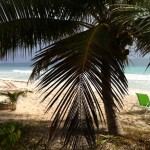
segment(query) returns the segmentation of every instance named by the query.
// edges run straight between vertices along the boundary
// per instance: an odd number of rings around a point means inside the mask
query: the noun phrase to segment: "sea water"
[[[30,63],[0,63],[0,79],[9,80],[25,81],[29,81],[28,80],[32,71],[32,68]]]
[[[148,59],[133,59],[133,61],[132,59],[130,63],[129,61],[129,65],[125,68],[124,73],[125,71],[125,75],[128,81],[128,83],[129,89],[134,90],[136,92],[146,92],[150,93],[150,67],[147,68],[147,67],[150,62],[150,60]]]
[[[125,75],[128,81],[129,89],[134,89],[134,91],[138,92],[140,89],[141,93],[143,91],[148,91],[150,94],[150,67],[146,69],[147,66],[150,61],[150,60],[146,59],[134,59],[130,61],[129,60],[129,65],[126,67],[125,68],[124,73],[125,71]],[[13,80],[28,81],[29,78],[32,71],[31,63],[0,63],[0,79]]]

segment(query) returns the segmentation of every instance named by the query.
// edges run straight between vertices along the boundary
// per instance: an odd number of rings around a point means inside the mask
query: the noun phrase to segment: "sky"
[[[31,54],[30,55],[27,51],[25,55],[24,53],[24,57],[22,53],[23,52],[19,52],[20,48],[17,52],[16,56],[14,56],[14,60],[12,56],[11,58],[10,55],[7,59],[7,61],[5,57],[3,60],[0,60],[0,63],[27,63],[31,62],[31,60],[35,55],[35,53],[32,54],[32,57]],[[33,49],[33,52],[37,51],[35,50],[37,49]]]
[[[22,57],[15,57],[14,60],[12,58],[8,58],[6,61],[6,59],[0,60],[0,63],[30,63],[32,58],[31,56],[27,56],[26,58]]]

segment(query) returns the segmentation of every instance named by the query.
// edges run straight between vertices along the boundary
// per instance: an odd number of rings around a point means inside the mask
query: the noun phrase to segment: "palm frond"
[[[119,47],[114,35],[110,34],[110,30],[108,25],[104,24],[100,24],[100,25],[83,32],[50,45],[38,53],[34,59],[33,59],[35,63],[33,64],[34,68],[32,73],[30,79],[40,79],[39,89],[45,89],[44,93],[47,93],[43,99],[43,100],[48,99],[51,94],[55,91],[53,98],[49,100],[49,104],[47,108],[47,112],[61,97],[61,100],[58,105],[51,119],[52,121],[50,132],[50,141],[53,141],[60,132],[64,141],[64,145],[68,145],[69,141],[72,148],[75,149],[81,144],[81,137],[84,137],[85,141],[84,141],[90,148],[95,146],[96,142],[95,131],[94,127],[96,126],[99,130],[99,122],[104,120],[103,113],[101,109],[100,103],[100,99],[105,102],[107,100],[103,98],[102,91],[106,94],[110,93],[112,94],[116,104],[122,105],[122,95],[127,92],[127,81],[123,73],[123,68],[124,68],[122,55],[122,51],[116,51]],[[107,78],[110,73],[112,85],[112,90],[107,85],[109,84]],[[105,91],[101,90],[105,86]],[[63,125],[63,120],[66,122]],[[104,70],[102,75],[102,69]],[[62,127],[62,130],[59,128]],[[46,71],[42,71],[46,69]]]
[[[143,17],[143,15],[148,13],[148,10],[146,8],[142,8],[138,6],[132,5],[125,5],[119,4],[121,5],[115,5],[116,7],[111,11],[110,12],[110,17],[115,19],[112,19],[112,21],[116,21],[116,23],[130,23],[130,22],[135,20],[139,18],[139,17]]]
[[[6,55],[11,53],[9,52],[14,52],[12,53],[16,52],[14,51],[16,47],[30,47],[32,53],[32,47],[39,45],[42,43],[51,42],[68,36],[76,33],[83,29],[82,28],[82,27],[78,21],[61,20],[51,19],[36,19],[31,18],[33,19],[21,19],[0,24],[0,52],[1,56],[5,56]]]
[[[109,16],[115,19],[111,19],[115,22],[112,22],[119,25],[121,29],[119,30],[122,32],[128,32],[129,35],[133,37],[136,42],[137,50],[139,50],[142,54],[144,56],[150,52],[150,41],[149,43],[150,37],[150,12],[148,9],[139,7],[138,6],[130,5],[122,5],[124,6],[120,6],[113,10],[111,15]]]
[[[86,15],[84,8],[86,4],[81,5],[82,2],[78,3],[74,1],[70,2],[67,0],[63,1],[45,0],[38,0],[40,1],[32,0],[10,0],[4,1],[6,0],[1,0],[0,3],[0,56],[1,58],[11,53],[17,53],[15,48],[20,47],[25,49],[22,50],[27,51],[24,47],[31,48],[30,53],[34,51],[31,49],[35,46],[40,45],[40,46],[45,43],[51,43],[55,41],[59,40],[79,32],[79,31],[83,30],[83,27],[90,28],[92,25],[85,21]]]

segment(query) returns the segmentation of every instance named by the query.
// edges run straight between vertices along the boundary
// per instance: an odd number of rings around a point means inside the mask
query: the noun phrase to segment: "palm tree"
[[[101,99],[104,104],[109,134],[122,134],[122,130],[117,115],[118,106],[122,107],[123,104],[122,99],[127,92],[127,81],[123,72],[128,52],[126,48],[127,45],[132,43],[134,39],[130,34],[132,23],[125,24],[122,20],[121,24],[114,22],[117,11],[110,16],[110,12],[116,7],[112,4],[120,4],[119,0],[108,1],[104,0],[88,0],[84,1],[74,0],[37,0],[0,0],[0,45],[1,43],[0,56],[2,57],[17,53],[19,47],[25,47],[22,52],[23,54],[27,51],[26,48],[30,48],[31,54],[33,47],[38,45],[42,46],[47,45],[37,53],[34,59],[33,70],[30,79],[40,79],[40,82],[38,86],[39,90],[44,88],[47,93],[43,100],[48,99],[50,94],[56,91],[47,108],[47,112],[51,108],[60,97],[62,97],[51,119],[50,136],[49,138],[50,142],[54,140],[57,135],[62,134],[65,146],[70,142],[73,149],[77,149],[84,138],[83,143],[88,143],[88,147],[94,147],[96,143],[95,128],[96,126],[98,130],[100,126],[100,122],[104,121],[104,116],[99,103]],[[134,4],[133,1],[124,1],[125,4],[129,3]],[[141,0],[136,0],[137,4],[140,4]],[[133,14],[133,18],[135,17],[138,12]]]
[[[0,92],[0,95],[3,96],[7,97],[7,99],[9,103],[10,105],[11,103],[11,109],[12,111],[16,110],[16,104],[20,97],[23,96],[21,97],[26,97],[27,96],[27,92],[31,92],[27,90],[23,91],[15,90],[14,91]],[[8,104],[4,104],[5,106]],[[8,109],[10,106],[9,104]]]
[[[14,91],[0,92],[0,95],[3,96],[7,97],[9,102],[12,104],[16,104],[18,100],[21,96],[23,97],[27,96],[27,92],[29,91],[25,90],[27,91],[22,91],[16,90]]]
[[[126,33],[127,31],[130,35],[130,37],[134,38],[134,39],[136,46],[136,51],[138,51],[144,56],[150,52],[150,45],[149,41],[150,37],[149,35],[150,31],[149,29],[150,25],[150,3],[149,1],[145,1],[145,3],[142,1],[140,1],[140,6],[143,6],[143,8],[142,8],[138,6],[135,7],[134,5],[124,5],[120,7],[116,7],[112,12],[112,16],[116,19],[115,20],[114,22],[122,26],[122,30],[124,31],[125,30],[124,25],[125,23],[128,28],[126,28]]]

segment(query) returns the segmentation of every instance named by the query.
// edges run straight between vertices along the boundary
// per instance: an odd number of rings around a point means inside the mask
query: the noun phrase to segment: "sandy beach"
[[[42,97],[41,98],[41,93],[35,89],[35,84],[31,83],[27,84],[26,82],[22,81],[14,81],[4,80],[0,80],[0,91],[6,91],[10,89],[9,85],[10,83],[15,85],[18,89],[26,89],[34,91],[32,93],[28,93],[27,97],[20,97],[19,101],[17,103],[17,108],[15,111],[7,110],[1,110],[0,113],[0,122],[11,120],[17,120],[25,122],[27,122],[31,120],[34,121],[49,121],[56,107],[55,105],[49,112],[45,114],[46,107],[48,103],[48,99],[45,101],[41,103]],[[133,91],[129,91],[129,95],[126,95],[123,100],[124,105],[122,110],[120,108],[119,116],[123,126],[129,128],[137,128],[141,130],[149,130],[150,128],[150,110],[148,113],[145,118],[144,115],[145,109],[134,107],[132,111],[130,111],[131,106],[135,103],[137,102],[137,96],[135,95],[135,91],[131,90]],[[0,101],[2,101],[6,98],[4,96],[0,96]]]

